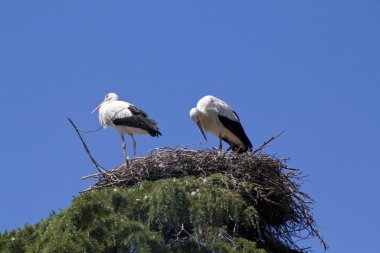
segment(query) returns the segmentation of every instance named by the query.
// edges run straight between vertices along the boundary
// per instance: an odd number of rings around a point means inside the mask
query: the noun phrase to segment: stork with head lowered
[[[228,143],[231,149],[237,152],[246,152],[252,149],[252,145],[243,128],[240,122],[239,116],[237,114],[227,103],[213,96],[209,95],[199,99],[196,107],[190,110],[190,116],[193,122],[197,124],[206,141],[208,141],[204,132],[209,132],[218,137],[219,139],[219,151],[222,152],[222,140]]]

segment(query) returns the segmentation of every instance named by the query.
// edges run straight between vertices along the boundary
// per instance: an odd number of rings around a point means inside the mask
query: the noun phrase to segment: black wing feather
[[[240,119],[238,115],[234,110],[233,112],[240,122]]]
[[[151,136],[156,137],[160,136],[162,135],[154,121],[149,118],[141,116],[142,115],[134,115],[130,117],[129,117],[114,119],[113,122],[114,125],[122,125],[141,129],[146,130]]]
[[[139,108],[133,105],[129,105],[128,109],[130,110],[133,115],[141,115],[145,117],[147,117],[148,116],[146,112]]]
[[[252,149],[252,145],[243,128],[240,122],[239,121],[235,121],[223,116],[219,115],[218,116],[218,117],[222,124],[242,141],[246,147],[246,149],[242,150],[241,147],[236,146],[232,146],[230,142],[223,139],[225,141],[230,144],[232,149],[242,151],[240,152],[245,152]],[[234,112],[237,117],[238,117],[236,113]]]
[[[128,109],[132,114],[132,116],[128,117],[121,118],[117,118],[113,120],[113,124],[116,125],[122,125],[141,129],[146,130],[151,136],[156,137],[160,136],[162,135],[159,130],[157,126],[157,122],[152,119],[148,118],[148,116],[146,112],[145,112],[141,109],[133,105],[129,105]]]

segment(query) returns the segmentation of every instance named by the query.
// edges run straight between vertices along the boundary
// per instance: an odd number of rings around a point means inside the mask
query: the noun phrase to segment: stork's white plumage
[[[157,137],[161,135],[157,126],[157,122],[152,119],[148,117],[147,113],[141,109],[127,102],[118,100],[118,95],[114,93],[108,93],[105,97],[103,102],[97,107],[92,112],[99,110],[99,122],[104,128],[110,125],[115,128],[119,132],[122,139],[122,145],[124,158],[127,163],[126,146],[124,137],[124,133],[130,135],[133,142],[134,158],[136,155],[136,142],[133,135],[135,134],[139,134],[143,135],[148,134],[154,137]]]
[[[213,96],[208,95],[200,99],[197,104],[196,108],[192,108],[190,111],[190,117],[198,126],[204,137],[207,141],[204,131],[211,133],[220,138],[219,149],[222,153],[222,140],[228,143],[233,150],[239,152],[245,152],[252,149],[252,145],[243,128],[240,122],[240,120],[236,112],[225,102]]]

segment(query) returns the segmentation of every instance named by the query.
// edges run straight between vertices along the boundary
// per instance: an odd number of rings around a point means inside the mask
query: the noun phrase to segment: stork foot
[[[124,152],[123,157],[124,157],[124,161],[127,167],[128,165],[129,167],[130,162],[126,154],[126,152]]]

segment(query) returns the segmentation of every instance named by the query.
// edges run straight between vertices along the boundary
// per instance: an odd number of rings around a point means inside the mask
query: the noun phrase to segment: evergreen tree
[[[230,179],[220,175],[215,175],[207,178],[199,179],[192,177],[160,180],[155,182],[144,182],[131,189],[120,188],[106,189],[94,192],[87,192],[78,197],[74,198],[72,205],[58,214],[52,213],[50,217],[34,226],[26,225],[24,228],[2,234],[0,238],[0,252],[8,253],[35,252],[66,252],[70,253],[97,252],[109,253],[114,252],[250,252],[265,253],[265,249],[259,249],[253,240],[252,234],[246,231],[257,231],[258,221],[257,211],[252,207],[247,206],[242,196],[228,189],[220,183],[224,180],[226,184]]]
[[[72,205],[58,213],[53,213],[46,219],[32,226],[27,224],[22,228],[0,234],[0,253],[109,253],[130,252],[134,253],[149,252],[200,252],[208,253],[221,252],[264,253],[268,252],[281,253],[306,252],[298,247],[293,238],[299,238],[305,231],[308,237],[313,236],[319,238],[325,249],[327,247],[319,233],[311,213],[311,199],[300,190],[300,174],[297,170],[287,168],[282,161],[264,155],[227,153],[221,155],[212,151],[195,151],[183,149],[162,149],[142,159],[135,160],[129,167],[121,166],[106,173],[99,172],[99,179],[88,191],[73,199]]]

